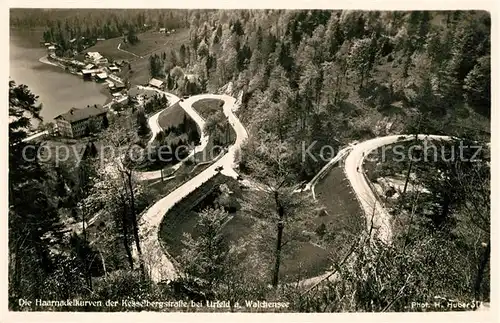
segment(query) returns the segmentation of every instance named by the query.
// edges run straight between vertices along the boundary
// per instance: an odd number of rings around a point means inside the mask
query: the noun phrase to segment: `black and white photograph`
[[[485,10],[226,9],[184,8],[75,8],[8,8],[8,168],[5,242],[9,312],[309,313],[387,313],[490,312],[492,282],[491,203],[491,39],[493,15]]]

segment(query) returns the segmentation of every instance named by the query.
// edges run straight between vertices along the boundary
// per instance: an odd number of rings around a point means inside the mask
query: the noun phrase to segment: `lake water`
[[[81,108],[94,104],[104,104],[108,97],[102,93],[103,85],[93,82],[85,81],[79,76],[68,73],[58,67],[45,64],[38,60],[46,54],[46,50],[38,44],[42,33],[38,32],[16,31],[10,30],[10,70],[9,68],[10,78],[18,84],[26,84],[32,92],[40,97],[38,102],[42,104],[42,108],[41,115],[45,121],[49,121],[58,115],[67,111],[72,107]]]

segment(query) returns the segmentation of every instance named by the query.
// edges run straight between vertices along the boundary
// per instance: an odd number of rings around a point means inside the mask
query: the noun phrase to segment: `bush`
[[[327,230],[326,231],[326,227],[325,223],[321,223],[315,230],[316,234],[321,238],[325,235]]]

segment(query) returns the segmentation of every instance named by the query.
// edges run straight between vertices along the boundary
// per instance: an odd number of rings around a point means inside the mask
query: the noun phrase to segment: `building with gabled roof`
[[[85,58],[87,61],[97,65],[99,64],[103,64],[108,63],[108,62],[107,58],[103,57],[99,52],[88,52],[85,54]]]
[[[164,81],[159,80],[155,78],[152,78],[149,82],[148,84],[153,87],[160,89],[163,89],[165,84],[164,85]]]
[[[105,72],[100,72],[95,75],[96,81],[100,81],[100,82],[104,81],[108,78],[108,74]]]

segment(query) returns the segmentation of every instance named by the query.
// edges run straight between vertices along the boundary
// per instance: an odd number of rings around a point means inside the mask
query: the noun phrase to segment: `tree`
[[[186,48],[184,44],[182,44],[179,50],[179,58],[181,66],[182,67],[184,67],[186,64],[186,58],[187,54],[186,53]]]
[[[353,43],[349,53],[349,59],[348,57],[350,67],[355,70],[359,78],[360,87],[361,89],[366,78],[369,74],[373,65],[371,62],[372,52],[372,39],[368,38],[356,40]]]
[[[239,36],[240,36],[244,35],[244,31],[241,23],[239,19],[235,19],[237,20],[232,24],[232,32]]]
[[[315,211],[314,207],[310,197],[304,194],[295,194],[293,188],[285,185],[283,181],[267,187],[266,191],[260,191],[252,192],[243,202],[243,209],[249,214],[259,219],[268,225],[271,225],[270,230],[274,231],[275,236],[273,252],[274,263],[271,267],[271,285],[276,288],[278,286],[280,274],[280,267],[283,256],[283,248],[287,245],[292,245],[294,240],[300,235],[300,229]],[[266,241],[266,244],[271,242]],[[271,237],[271,234],[267,239]]]
[[[344,35],[342,30],[338,19],[335,15],[331,15],[330,19],[327,26],[325,33],[325,38],[328,40],[324,44],[327,48],[327,52],[329,57],[334,58],[338,50],[344,41]]]
[[[137,36],[134,28],[130,28],[128,31],[127,38],[126,38],[129,44],[130,43],[132,45],[138,44],[139,40]]]
[[[164,77],[165,73],[164,69],[164,65],[163,61],[159,55],[155,54],[154,54],[149,57],[149,59],[150,65],[149,63],[150,73],[151,77]]]
[[[228,271],[227,263],[230,249],[228,241],[223,231],[224,224],[230,219],[229,214],[222,209],[213,209],[209,208],[200,213],[197,225],[197,236],[185,233],[182,241],[185,246],[180,261],[187,280],[198,279],[202,281],[203,289],[209,291],[217,290],[225,275]]]
[[[105,138],[111,143],[118,154],[118,158],[113,158],[109,162],[109,169],[104,172],[108,174],[103,176],[111,176],[113,180],[107,180],[112,183],[116,183],[115,187],[120,190],[120,198],[127,203],[123,205],[124,223],[130,223],[132,227],[132,233],[139,260],[139,267],[144,278],[145,272],[139,235],[137,201],[137,197],[140,193],[141,189],[136,180],[133,168],[133,163],[129,159],[131,155],[133,132],[129,127],[130,123],[124,120],[118,120],[113,123],[113,128],[108,129]],[[128,221],[126,218],[127,214],[129,217]],[[126,236],[124,231],[124,237]]]
[[[101,121],[95,117],[91,117],[88,121],[86,131],[86,135],[94,135],[98,133],[101,130],[102,126],[102,121]]]
[[[207,119],[203,130],[206,134],[210,136],[211,139],[214,144],[219,144],[228,145],[228,137],[230,129],[229,128],[229,123],[226,117],[223,112],[219,110],[217,113],[210,115]]]
[[[109,215],[113,222],[113,229],[100,237],[99,241],[101,245],[108,246],[111,244],[107,239],[111,236],[119,239],[122,241],[128,264],[131,271],[134,267],[134,261],[131,248],[131,241],[133,241],[131,223],[130,211],[128,197],[121,179],[117,176],[116,169],[112,166],[108,166],[108,168],[99,170],[97,178],[99,179],[89,195],[82,203],[89,212],[99,212],[103,215]]]
[[[261,224],[262,238],[261,243],[265,244],[267,251],[272,253],[273,265],[269,264],[271,271],[271,285],[276,288],[278,286],[280,274],[280,267],[283,255],[283,247],[287,245],[292,245],[303,232],[303,226],[311,217],[316,211],[314,200],[308,194],[296,193],[294,187],[290,186],[289,182],[292,177],[288,173],[284,167],[280,154],[281,146],[270,149],[269,155],[276,156],[274,162],[276,166],[275,170],[268,173],[260,178],[266,185],[265,189],[250,192],[241,201],[243,212],[255,218]],[[261,160],[255,158],[248,161],[248,167],[255,170],[263,169],[271,161]],[[275,236],[274,247],[269,248],[269,241],[273,240]]]
[[[138,128],[137,131],[138,135],[144,138],[145,137],[150,134],[150,129],[148,123],[148,121],[145,114],[144,109],[139,109],[137,112],[137,124]]]
[[[175,66],[170,72],[170,74],[173,79],[172,81],[175,83],[184,77],[184,72],[181,67],[177,66]]]
[[[417,171],[418,181],[432,193],[429,196],[430,211],[427,217],[430,218],[432,227],[439,230],[448,230],[454,221],[454,214],[458,213],[462,204],[467,202],[469,195],[476,194],[469,186],[462,187],[469,179],[473,179],[476,186],[481,180],[482,177],[485,182],[489,177],[485,147],[481,149],[475,157],[477,149],[471,147],[476,145],[466,140],[451,141],[451,145],[446,142],[433,142],[440,153],[431,162],[417,164]],[[440,176],[434,176],[437,172]],[[473,156],[476,161],[472,161]],[[486,195],[483,191],[482,196]]]
[[[197,51],[198,56],[202,58],[207,56],[209,52],[207,44],[203,41],[199,44]]]
[[[331,62],[325,62],[322,67],[324,76],[323,81],[321,92],[323,101],[323,104],[327,106],[332,105],[337,105],[343,100],[347,99],[348,93],[344,90],[346,78],[345,78],[340,66],[335,63]]]
[[[477,64],[474,67],[467,75],[464,82],[464,86],[465,98],[468,103],[480,109],[484,113],[489,116],[491,105],[491,93],[490,58],[489,56],[484,56],[478,60]]]
[[[9,81],[9,217],[9,296],[11,297],[10,308],[18,308],[18,298],[38,298],[45,294],[43,285],[48,280],[56,262],[54,250],[61,250],[61,227],[57,207],[56,194],[53,190],[54,181],[39,160],[36,153],[38,145],[34,143],[23,142],[31,125],[33,119],[41,120],[39,113],[42,107],[36,103],[38,98],[24,85],[16,86],[15,82]]]

